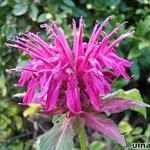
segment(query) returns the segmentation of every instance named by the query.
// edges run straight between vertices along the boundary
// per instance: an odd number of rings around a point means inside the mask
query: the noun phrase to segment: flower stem
[[[79,138],[80,146],[81,150],[86,150],[86,134],[84,125],[83,124],[80,126],[79,133]]]

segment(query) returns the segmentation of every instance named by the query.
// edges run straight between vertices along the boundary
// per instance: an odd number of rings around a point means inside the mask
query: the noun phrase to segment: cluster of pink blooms
[[[121,35],[112,42],[110,43],[111,38],[113,37],[124,24],[119,24],[108,34],[104,33],[103,29],[111,19],[110,15],[100,25],[97,21],[88,42],[83,42],[83,35],[84,23],[82,17],[80,18],[78,28],[75,21],[72,22],[73,32],[73,46],[70,48],[66,37],[62,29],[53,21],[50,27],[48,24],[42,24],[41,27],[46,29],[52,42],[51,43],[47,43],[36,34],[29,32],[20,34],[6,44],[8,46],[14,47],[25,52],[32,57],[31,58],[27,67],[20,67],[15,70],[23,71],[17,85],[21,87],[28,83],[28,88],[22,104],[27,105],[31,103],[37,103],[43,106],[41,113],[48,114],[62,114],[70,111],[72,114],[77,115],[84,119],[87,124],[91,124],[91,127],[98,129],[99,131],[103,130],[103,127],[108,126],[107,131],[105,134],[112,138],[117,140],[121,144],[125,144],[123,137],[113,123],[102,117],[97,118],[97,114],[95,114],[95,118],[92,118],[94,112],[108,112],[113,113],[120,112],[132,106],[138,105],[142,105],[141,103],[137,103],[133,101],[116,98],[109,100],[102,97],[111,92],[113,79],[117,78],[121,75],[126,79],[130,78],[126,72],[126,68],[130,67],[132,63],[118,56],[115,47],[119,43],[125,38],[132,35],[134,32],[128,32]],[[99,122],[99,127],[95,125]],[[90,123],[93,122],[93,125]]]

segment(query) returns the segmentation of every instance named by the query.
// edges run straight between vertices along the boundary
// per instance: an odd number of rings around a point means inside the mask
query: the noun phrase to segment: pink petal
[[[100,26],[101,27],[98,27],[99,25],[97,22],[94,28],[93,32],[89,41],[89,45],[91,42],[97,42],[98,38],[102,32],[103,27],[107,26],[105,25],[108,24],[109,20],[113,18],[110,16],[108,16],[102,23]]]
[[[78,85],[76,78],[72,75],[70,75],[67,85],[67,89],[66,93],[67,99],[67,104],[69,108],[73,113],[77,114],[81,112],[80,99],[80,93]]]
[[[115,27],[117,28],[114,28],[112,32],[105,36],[102,41],[98,47],[98,49],[94,52],[94,56],[99,52],[104,53],[104,49],[108,50],[107,49],[106,47],[107,47],[110,40],[115,33],[117,33],[117,31],[127,22],[123,22],[125,23],[119,24]]]
[[[107,118],[102,115],[100,115],[93,113],[84,113],[80,115],[86,125],[94,129],[95,129],[100,132],[107,136],[118,143],[124,146],[126,145],[124,137],[121,134],[118,128],[113,122],[113,121]]]
[[[59,91],[61,84],[61,82],[57,81],[56,81],[52,79],[52,80],[50,84],[47,96],[46,106],[45,109],[49,111],[52,110],[56,103],[58,98],[59,94],[60,91]]]
[[[117,76],[118,75],[119,77],[120,74],[127,80],[131,79],[130,78],[130,76],[126,73],[126,69],[120,64],[118,64],[114,70]]]
[[[69,89],[66,91],[67,99],[67,104],[69,108],[73,113],[77,114],[81,112],[80,100],[79,95],[79,89],[74,87],[75,88]]]
[[[21,74],[20,78],[18,82],[18,86],[22,87],[23,86],[25,85],[26,81],[28,81],[32,75],[32,72],[24,70]]]
[[[85,85],[86,83],[86,89],[88,96],[89,94],[90,100],[90,101],[97,111],[99,111],[100,107],[100,99],[99,94],[100,94],[98,90],[96,90],[94,86],[90,85],[92,84],[86,81]]]
[[[41,49],[42,47],[41,52],[47,56],[49,56],[49,57],[54,55],[56,53],[53,53],[53,52],[49,50],[49,45],[36,34],[30,32],[28,33],[27,34],[30,40],[32,40],[34,43],[35,41],[39,48],[40,45]]]
[[[127,67],[131,67],[132,64],[133,63],[120,57],[113,53],[112,53],[109,55],[113,58],[110,59],[112,59],[117,63],[121,62],[123,65],[123,66]]]
[[[108,83],[106,79],[105,81],[105,78],[100,70],[98,70],[95,68],[94,68],[90,70],[86,73],[86,77],[87,79],[85,80],[90,80],[87,82],[91,82],[89,84],[93,85],[93,87],[97,89],[100,93],[101,94],[105,94],[111,91],[111,87],[109,83]]]
[[[48,79],[47,77],[47,80],[40,85],[42,85],[41,90],[41,92],[39,94],[39,98],[43,98],[47,93],[49,89],[50,84],[52,77],[50,74]]]
[[[95,25],[94,30],[88,44],[88,47],[85,53],[86,58],[87,60],[90,54],[91,54],[95,44],[93,44],[98,42],[98,39],[101,34],[103,30],[103,27],[107,25],[105,24],[108,24],[109,20],[113,17],[109,16],[102,22],[102,23],[99,28],[97,23],[96,26]]]
[[[112,53],[112,49],[125,38],[128,36],[134,35],[132,34],[135,32],[131,31],[133,32],[128,32],[124,34],[123,34],[120,36],[115,40],[111,43],[107,49],[106,54],[105,52],[106,55],[110,53],[111,51]]]
[[[117,98],[113,97],[115,98],[107,98],[102,100],[102,105],[101,110],[102,112],[111,113],[118,113],[124,111],[124,110],[129,109],[135,107],[150,107],[150,105],[144,103],[144,102],[133,100],[125,99],[121,98]]]
[[[28,85],[28,89],[24,98],[23,101],[24,104],[28,104],[32,101],[35,91],[36,88],[39,83],[39,78],[36,78],[32,80],[31,79]]]
[[[45,109],[49,111],[52,110],[56,103],[59,95],[60,90],[59,92],[59,90],[62,83],[62,77],[60,76],[61,74],[61,67],[60,63],[54,68],[53,68],[49,83],[49,87],[47,88],[49,88],[47,94],[47,98],[46,105]]]
[[[59,41],[61,46],[64,53],[70,61],[71,58],[71,54],[72,56],[71,51],[71,49],[70,48],[66,37],[63,31],[60,27],[57,26],[56,22],[53,22],[53,26],[55,30],[57,33],[58,41]]]
[[[79,32],[77,32],[76,25],[76,23],[74,19],[72,23],[73,27],[73,35],[74,37],[73,50],[75,58],[75,62],[78,58],[78,57],[82,55],[83,53],[83,44],[82,46],[83,42],[83,38],[82,40],[83,32],[83,20],[81,16],[79,23]]]

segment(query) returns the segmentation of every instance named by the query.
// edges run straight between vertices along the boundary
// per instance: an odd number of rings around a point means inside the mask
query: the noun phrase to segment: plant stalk
[[[81,124],[79,131],[79,138],[80,146],[81,150],[86,150],[86,141],[87,137],[86,139],[86,133],[85,128],[83,124]]]

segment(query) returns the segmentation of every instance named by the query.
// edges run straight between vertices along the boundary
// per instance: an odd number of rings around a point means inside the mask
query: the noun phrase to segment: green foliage
[[[17,105],[9,102],[7,99],[2,99],[4,98],[0,97],[0,140],[4,140],[9,137],[12,133],[18,130],[19,132],[23,126],[23,121],[21,117],[19,115],[19,109]],[[12,109],[9,109],[10,108]]]
[[[27,3],[22,2],[20,3],[16,3],[13,8],[13,14],[16,16],[20,16],[26,13],[28,9],[28,7]]]
[[[65,118],[65,119],[58,121],[60,122],[55,123],[52,129],[46,133],[42,135],[39,139],[40,140],[36,142],[39,143],[39,149],[44,150],[44,149],[51,150],[71,150],[73,147],[73,139],[76,133],[74,130],[75,119],[73,118]]]
[[[140,93],[138,89],[133,89],[126,91],[125,91],[122,89],[119,90],[114,92],[108,95],[108,97],[111,96],[109,97],[113,96],[112,97],[114,96],[122,98],[129,99],[137,101],[139,101],[143,102],[143,100]],[[131,109],[140,113],[146,118],[147,114],[146,116],[146,108],[142,107],[136,107],[138,108],[133,108]]]
[[[143,101],[143,100],[139,91],[140,90],[134,89],[130,90],[125,92],[124,90],[120,90],[118,96],[123,98],[127,98],[139,101]],[[140,113],[146,118],[147,114],[146,116],[146,108],[142,107],[138,108],[140,107],[136,108],[131,108],[134,110]]]
[[[128,98],[139,101],[143,101],[143,100],[139,91],[140,90],[134,89],[124,92],[123,90],[120,92],[119,97],[126,98]],[[140,113],[146,118],[147,114],[146,116],[146,108],[142,107],[138,108],[140,107],[136,108],[131,108],[134,110]]]
[[[148,126],[145,132],[145,135],[148,141],[150,138],[150,124],[148,124]]]
[[[32,142],[32,140],[29,140],[24,143],[19,140],[15,140],[12,145],[9,144],[5,142],[4,143],[0,143],[0,146],[1,150],[29,150],[31,146]]]
[[[104,142],[98,141],[93,141],[90,145],[90,150],[103,150],[106,144]]]
[[[30,10],[29,15],[29,17],[34,21],[38,20],[37,19],[37,18],[39,11],[36,5],[35,4],[31,4],[30,8],[29,12]]]
[[[1,82],[0,87],[0,93],[3,97],[4,96],[7,94],[7,89],[5,83],[6,82],[4,76],[1,76],[0,79],[0,84]]]
[[[25,117],[30,116],[35,113],[43,107],[39,104],[33,104],[35,103],[31,104],[30,104],[28,108],[23,112],[23,116]]]
[[[122,121],[119,123],[119,126],[121,133],[131,134],[129,133],[133,130],[130,124],[126,121]]]

